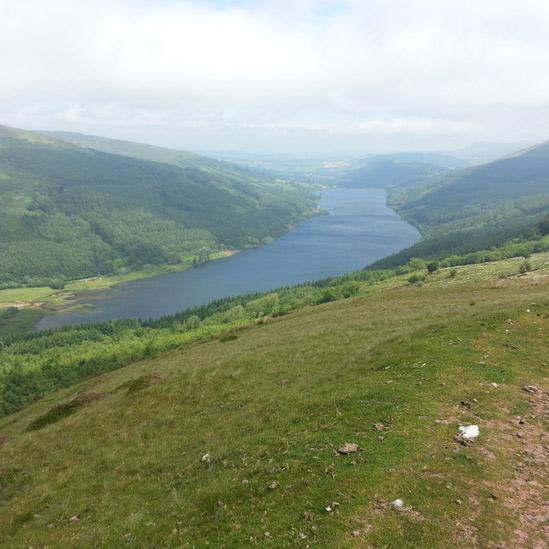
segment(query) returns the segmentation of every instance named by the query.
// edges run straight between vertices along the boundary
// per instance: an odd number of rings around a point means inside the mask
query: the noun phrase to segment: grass
[[[442,272],[429,276],[421,286],[391,279],[359,297],[311,307],[240,330],[237,337],[199,343],[108,373],[47,397],[0,421],[0,536],[8,547],[49,546],[172,547],[322,546],[428,547],[485,546],[511,540],[518,514],[505,504],[520,446],[518,438],[503,436],[498,425],[529,409],[523,384],[546,384],[549,275],[545,256],[533,259],[537,272],[502,278],[497,275],[515,268],[513,262],[460,268],[455,279]],[[89,391],[106,396],[32,432],[28,426]],[[459,424],[478,423],[482,437],[469,448],[453,442]],[[346,456],[337,455],[336,449],[345,442],[356,442],[364,451]],[[411,510],[400,514],[387,503],[400,497]]]

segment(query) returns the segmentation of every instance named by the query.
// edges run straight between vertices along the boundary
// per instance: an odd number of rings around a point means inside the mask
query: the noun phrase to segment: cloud
[[[549,3],[544,0],[461,0],[429,0],[237,1],[55,0],[0,0],[0,120],[16,125],[84,130],[161,142],[177,146],[223,148],[226,134],[238,132],[244,146],[281,148],[279,132],[283,131],[287,148],[301,144],[305,132],[327,132],[321,146],[327,151],[341,133],[357,138],[350,148],[375,147],[380,135],[395,136],[391,146],[412,148],[420,137],[422,146],[476,139],[544,138],[549,118]]]

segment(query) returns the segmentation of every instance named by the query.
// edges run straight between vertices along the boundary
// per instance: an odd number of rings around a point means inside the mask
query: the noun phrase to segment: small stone
[[[79,516],[75,515],[76,516],[72,516],[69,520],[70,523],[78,523],[80,520]]]
[[[355,537],[359,537],[361,535],[361,531],[359,530],[356,530],[352,531],[352,536]]]
[[[201,462],[206,463],[210,463],[211,461],[211,457],[209,453],[207,453],[203,455],[201,459]]]
[[[401,511],[404,509],[404,504],[403,500],[399,499],[397,499],[391,502],[392,507],[396,510]]]
[[[458,430],[459,431],[459,435],[462,439],[467,440],[472,440],[476,439],[479,435],[479,427],[476,425],[469,425],[465,426],[460,426]]]
[[[270,489],[276,489],[279,485],[278,481],[274,480],[274,482],[273,480],[269,486]]]
[[[385,425],[383,423],[379,422],[377,423],[375,423],[374,426],[376,430],[381,431],[385,428]]]
[[[520,439],[523,439],[525,437],[525,433],[521,431],[520,431],[516,433],[516,437]]]
[[[462,501],[460,499],[456,499],[456,503],[459,505],[462,505]]]
[[[345,455],[347,455],[353,453],[355,453],[361,451],[362,449],[359,445],[355,443],[351,443],[348,442],[344,444],[336,451],[340,454]]]
[[[337,502],[332,502],[324,509],[328,512],[332,512],[335,508],[339,506],[339,503]]]

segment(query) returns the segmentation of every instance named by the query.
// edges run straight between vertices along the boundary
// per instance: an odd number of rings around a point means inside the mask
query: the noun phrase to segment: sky
[[[77,131],[207,153],[246,153],[316,155],[350,155],[403,150],[448,150],[479,141],[544,141],[549,139],[549,0],[111,0],[0,0],[0,123],[20,128]]]

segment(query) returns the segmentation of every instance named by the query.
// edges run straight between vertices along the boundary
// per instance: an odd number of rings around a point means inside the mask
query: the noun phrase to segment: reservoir
[[[324,278],[360,269],[379,259],[412,245],[421,238],[417,229],[405,222],[385,204],[386,192],[380,189],[335,188],[323,190],[319,206],[330,213],[306,220],[296,228],[268,245],[247,250],[227,258],[213,261],[185,271],[124,283],[108,290],[86,295],[80,303],[92,304],[93,308],[47,316],[40,321],[37,328],[44,329],[107,320],[137,317],[145,319],[156,318],[209,302],[215,299],[247,293],[252,293]]]

